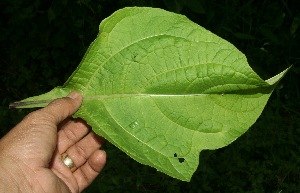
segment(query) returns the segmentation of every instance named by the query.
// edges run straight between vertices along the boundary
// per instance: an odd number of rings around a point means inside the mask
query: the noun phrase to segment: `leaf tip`
[[[289,66],[287,69],[286,69],[280,73],[276,75],[271,78],[267,79],[266,82],[271,85],[274,85],[278,83],[286,74],[292,67],[294,65]]]

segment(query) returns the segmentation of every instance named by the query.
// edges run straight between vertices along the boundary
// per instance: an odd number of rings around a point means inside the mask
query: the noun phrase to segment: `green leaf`
[[[244,133],[258,118],[278,81],[284,76],[288,69],[267,81],[262,80],[250,67],[247,62],[246,57],[231,44],[187,19],[181,15],[154,8],[141,8],[136,7],[121,9],[100,23],[100,33],[88,50],[79,66],[63,86],[55,88],[48,93],[38,96],[29,98],[12,105],[16,107],[43,107],[53,99],[65,96],[72,90],[79,90],[83,95],[83,104],[75,115],[86,120],[97,134],[102,136],[122,150],[138,162],[151,166],[175,178],[186,181],[190,180],[199,163],[199,152],[205,149],[215,149],[223,147],[231,143]]]

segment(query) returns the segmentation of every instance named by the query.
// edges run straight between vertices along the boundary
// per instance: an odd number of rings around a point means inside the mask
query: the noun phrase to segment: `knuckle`
[[[86,153],[82,147],[80,145],[76,144],[75,145],[74,147],[76,152],[78,156],[82,158],[83,160],[87,160],[88,158],[87,154]]]
[[[87,186],[91,183],[92,179],[88,176],[90,175],[85,174],[87,173],[82,170],[81,171],[82,183],[84,186]]]
[[[71,129],[64,129],[63,132],[64,132],[66,137],[67,137],[67,139],[73,143],[75,143],[77,140],[77,136],[75,132]]]

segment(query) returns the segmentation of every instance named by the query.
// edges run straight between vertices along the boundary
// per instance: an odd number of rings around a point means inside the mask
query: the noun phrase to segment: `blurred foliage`
[[[127,6],[145,6],[158,7],[185,15],[193,21],[232,43],[246,54],[251,67],[265,79],[269,78],[291,65],[294,66],[278,86],[261,116],[248,132],[229,146],[218,150],[201,152],[200,165],[190,183],[178,181],[158,172],[154,169],[137,163],[115,147],[108,143],[103,148],[107,151],[108,157],[107,165],[104,170],[92,185],[84,192],[146,192],[250,192],[296,192],[300,190],[300,92],[299,87],[300,65],[300,2],[296,0],[280,0],[276,1],[268,0],[257,1],[225,0],[221,1],[213,0],[209,1],[199,0],[165,0],[161,1],[149,0],[43,0],[1,0],[0,5],[1,9],[0,16],[1,20],[0,25],[0,94],[1,102],[0,109],[1,137],[31,110],[8,110],[8,103],[48,91],[55,86],[62,85],[78,65],[91,41],[97,36],[99,22],[118,9]]]

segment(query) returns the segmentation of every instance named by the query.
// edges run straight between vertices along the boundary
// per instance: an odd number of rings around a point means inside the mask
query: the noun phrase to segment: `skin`
[[[67,193],[71,192],[74,193],[81,192],[93,181],[103,168],[106,162],[106,153],[99,149],[104,143],[104,139],[98,136],[90,130],[90,128],[83,120],[70,118],[71,115],[75,113],[80,106],[82,101],[82,97],[79,93],[74,91],[64,98],[55,100],[46,107],[33,112],[29,114],[5,136],[0,141],[0,192],[28,192]],[[63,163],[61,154],[67,153],[70,158],[74,161],[76,167],[71,170]]]

